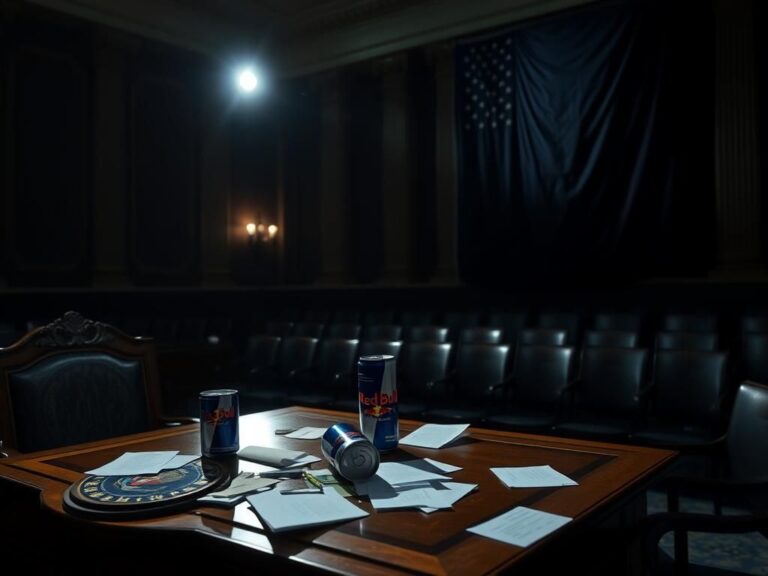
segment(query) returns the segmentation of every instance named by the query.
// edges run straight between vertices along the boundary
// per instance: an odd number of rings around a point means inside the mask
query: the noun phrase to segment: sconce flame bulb
[[[256,232],[257,228],[255,223],[251,222],[250,222],[246,224],[246,230],[249,236],[254,236]]]
[[[277,225],[272,224],[268,226],[267,231],[270,239],[274,238],[277,235],[278,229]]]

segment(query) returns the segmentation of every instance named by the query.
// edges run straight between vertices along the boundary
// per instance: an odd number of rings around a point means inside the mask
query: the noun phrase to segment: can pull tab
[[[366,459],[365,455],[361,454],[358,454],[353,457],[353,465],[356,467],[361,467],[365,465],[367,459]]]

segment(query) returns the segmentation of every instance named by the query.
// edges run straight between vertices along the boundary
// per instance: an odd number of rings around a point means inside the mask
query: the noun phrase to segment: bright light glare
[[[237,75],[237,83],[240,91],[247,93],[253,92],[257,87],[259,83],[259,79],[252,68],[244,68],[239,71]]]

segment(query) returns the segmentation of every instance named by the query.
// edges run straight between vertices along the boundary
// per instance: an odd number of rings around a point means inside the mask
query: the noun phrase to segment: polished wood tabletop
[[[371,514],[358,520],[277,534],[271,533],[245,501],[232,509],[202,506],[159,517],[105,522],[71,517],[62,506],[64,492],[71,484],[83,478],[85,471],[107,462],[128,451],[177,450],[184,454],[200,453],[199,427],[188,425],[0,460],[0,493],[10,487],[39,494],[39,498],[12,498],[19,515],[33,502],[57,517],[60,526],[82,529],[93,526],[112,529],[104,534],[146,533],[159,540],[172,534],[177,540],[187,538],[200,552],[208,546],[225,556],[230,566],[252,566],[255,561],[285,562],[286,573],[305,570],[352,574],[490,574],[530,565],[532,560],[554,554],[566,543],[624,508],[677,454],[665,450],[472,428],[462,438],[439,450],[402,446],[382,459],[386,461],[428,457],[463,468],[450,476],[457,482],[478,483],[478,489],[456,503],[453,509],[428,514],[415,510],[375,511],[365,498],[351,500]],[[298,449],[322,457],[319,440],[290,439],[274,433],[278,429],[328,425],[342,421],[356,424],[357,414],[293,407],[240,417],[240,444]],[[525,549],[472,534],[465,530],[520,505],[574,518],[572,522]],[[490,472],[490,467],[548,465],[578,481],[578,487],[508,489]],[[419,426],[419,422],[401,419],[401,436]],[[323,460],[313,467],[329,467]]]

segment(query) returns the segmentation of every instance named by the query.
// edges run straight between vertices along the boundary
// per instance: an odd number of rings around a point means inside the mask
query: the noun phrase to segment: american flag
[[[506,37],[470,46],[458,54],[461,62],[459,73],[462,77],[459,82],[464,85],[460,117],[465,131],[496,129],[511,129],[513,108],[512,99],[513,66],[512,51],[512,38]]]

